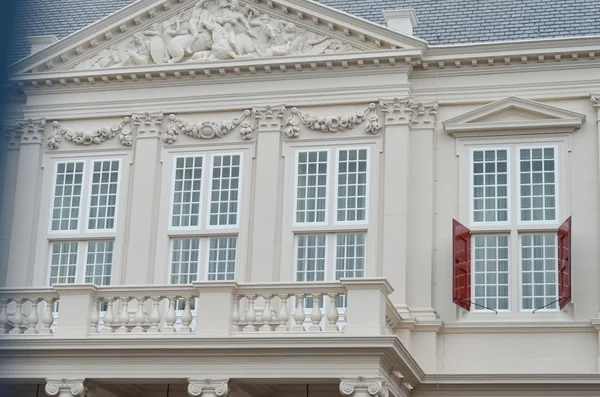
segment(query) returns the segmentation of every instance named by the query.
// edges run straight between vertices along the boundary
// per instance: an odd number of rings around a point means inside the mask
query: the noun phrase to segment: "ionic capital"
[[[193,397],[200,397],[198,396],[206,397],[227,397],[229,392],[228,384],[229,380],[227,379],[221,379],[213,380],[211,379],[197,380],[189,378],[188,394]]]
[[[67,397],[83,397],[85,390],[84,383],[84,379],[73,379],[75,380],[62,379],[58,380],[46,379],[46,383],[45,390],[46,394],[50,396]]]
[[[367,397],[371,396],[376,397],[388,397],[389,393],[387,383],[383,378],[367,378],[360,377],[353,379],[346,379],[348,378],[340,379],[340,392],[343,396],[360,397]]]

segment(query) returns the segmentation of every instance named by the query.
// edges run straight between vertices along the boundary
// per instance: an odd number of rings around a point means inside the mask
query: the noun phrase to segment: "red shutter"
[[[571,301],[571,265],[572,261],[571,248],[571,216],[558,228],[558,283],[559,305],[561,309]]]
[[[470,311],[471,303],[471,231],[466,227],[457,221],[453,219],[453,302],[468,311]]]

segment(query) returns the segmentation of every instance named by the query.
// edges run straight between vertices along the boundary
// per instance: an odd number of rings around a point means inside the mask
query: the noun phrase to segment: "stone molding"
[[[382,378],[367,378],[359,377],[355,379],[341,379],[339,390],[343,396],[363,396],[384,397],[388,397],[389,393],[388,388],[387,381]]]
[[[196,380],[189,377],[188,394],[193,397],[196,397],[204,395],[211,395],[219,397],[227,397],[229,392],[228,379],[223,379],[211,380],[213,379]]]
[[[84,383],[84,379],[77,379],[73,380],[63,379],[58,380],[46,379],[46,383],[45,390],[46,394],[50,396],[54,396],[65,397],[69,395],[77,397],[83,397],[85,390]]]

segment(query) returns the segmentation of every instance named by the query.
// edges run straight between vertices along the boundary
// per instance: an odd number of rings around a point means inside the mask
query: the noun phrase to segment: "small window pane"
[[[189,284],[198,280],[200,249],[200,238],[179,238],[172,240],[171,251],[171,263],[170,267],[171,273],[170,280],[170,284]]]
[[[93,166],[92,181],[90,195],[90,204],[88,216],[88,229],[93,230],[115,229],[115,220],[119,167],[120,161],[94,161]]]
[[[235,280],[236,258],[236,253],[237,239],[234,237],[219,237],[217,238],[210,238],[209,243],[208,276],[208,280],[215,280],[219,281],[226,280]]]
[[[178,227],[199,226],[200,218],[200,206],[201,190],[203,166],[203,156],[197,156],[195,157],[179,157],[175,158],[175,169],[174,186],[172,208],[172,227]]]
[[[238,218],[240,179],[241,155],[215,155],[213,158],[211,188],[211,199],[209,221],[209,225],[236,225]]]
[[[296,211],[295,217],[297,223],[321,223],[325,222],[326,214],[326,196],[328,155],[328,151],[311,151],[298,153],[297,174]]]
[[[58,163],[55,178],[55,188],[52,200],[53,206],[51,226],[51,230],[58,231],[77,230],[79,226],[78,222],[81,200],[83,177],[83,162],[68,162],[66,163]]]
[[[90,241],[87,245],[87,252],[85,269],[85,282],[100,285],[109,285],[111,280],[113,257],[113,253],[114,241]]]
[[[508,218],[508,154],[506,149],[501,149],[495,150],[475,150],[472,154],[472,192],[473,200],[472,204],[473,218],[474,222],[479,223],[507,222]]]
[[[502,235],[492,235],[484,236],[478,235],[473,238],[475,259],[473,288],[474,290],[474,301],[478,304],[473,307],[475,311],[487,310],[485,307],[496,310],[508,310],[508,236]]]
[[[520,196],[520,205],[521,209],[520,214],[521,221],[547,221],[556,220],[556,198],[555,194],[556,188],[556,179],[555,148],[527,148],[519,150]]]
[[[336,196],[337,204],[337,221],[364,221],[366,217],[367,179],[368,174],[367,149],[347,149],[338,151],[338,168]]]
[[[301,235],[296,238],[296,250],[297,254],[296,267],[296,281],[324,281],[325,277],[326,239],[326,235]]]
[[[536,234],[534,235],[522,235],[521,240],[522,304],[522,308],[526,310],[533,310],[541,308],[547,305],[546,309],[557,309],[557,285],[556,234]]]
[[[76,283],[76,275],[78,251],[78,242],[60,242],[60,243],[51,243],[51,257],[50,270],[49,285],[68,283]]]

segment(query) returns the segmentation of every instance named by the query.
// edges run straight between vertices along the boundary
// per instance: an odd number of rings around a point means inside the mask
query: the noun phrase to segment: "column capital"
[[[50,396],[66,397],[70,396],[81,397],[84,395],[85,390],[84,383],[84,379],[73,379],[75,380],[61,379],[58,380],[54,379],[46,379],[45,393]]]
[[[229,392],[228,384],[229,380],[227,379],[218,379],[214,380],[210,379],[197,380],[195,379],[189,378],[188,393],[190,396],[195,397],[204,396],[202,397],[212,396],[223,397],[227,397]]]
[[[340,393],[344,396],[361,396],[368,397],[366,396],[381,397],[388,397],[389,394],[388,387],[386,380],[382,378],[367,378],[359,377],[357,378],[344,378],[340,379]]]
[[[17,132],[20,136],[20,143],[23,144],[30,143],[34,143],[41,144],[44,136],[46,124],[46,118],[41,118],[39,119],[33,119],[17,121],[16,124],[16,128]]]
[[[146,112],[142,113],[132,114],[131,118],[132,120],[132,124],[136,127],[137,131],[137,136],[142,138],[147,137],[157,137],[160,135],[164,117],[164,112]]]
[[[7,124],[2,127],[2,139],[7,140],[7,149],[19,149],[21,141],[21,131],[13,124]]]
[[[403,98],[394,98],[390,100],[380,100],[379,105],[382,112],[386,114],[385,121],[386,125],[408,124],[412,126],[419,127],[434,126],[437,119],[437,112],[438,106],[437,102],[420,102],[411,97],[405,97]]]
[[[252,112],[257,123],[258,131],[278,131],[280,130],[285,116],[286,108],[284,105],[272,106],[269,105],[265,106],[258,106],[253,108]]]
[[[593,94],[590,96],[590,100],[593,108],[600,110],[600,94],[597,95]]]

